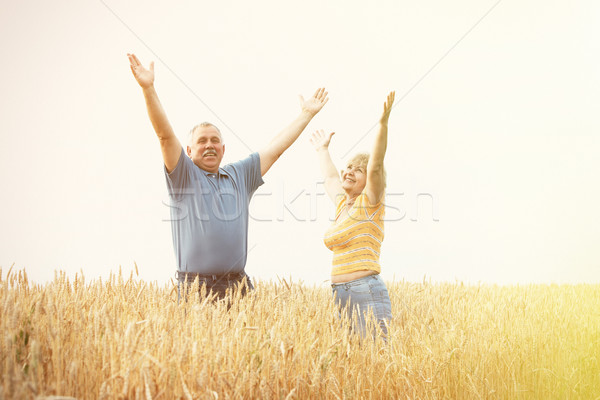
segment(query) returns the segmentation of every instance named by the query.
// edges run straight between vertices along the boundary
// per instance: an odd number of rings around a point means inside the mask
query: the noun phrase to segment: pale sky
[[[142,278],[166,283],[175,270],[165,179],[158,141],[148,120],[141,90],[130,73],[126,52],[136,53],[144,65],[156,61],[156,89],[180,141],[185,142],[190,127],[207,120],[221,127],[226,143],[225,164],[259,150],[299,113],[298,95],[310,96],[320,85],[328,88],[330,101],[298,140],[271,169],[252,203],[247,271],[254,279],[265,280],[283,277],[318,285],[329,279],[331,255],[321,240],[333,210],[322,189],[317,159],[307,138],[316,128],[336,131],[330,149],[339,169],[355,151],[369,151],[383,101],[390,90],[396,90],[397,102],[391,116],[386,164],[388,175],[387,220],[381,259],[383,277],[387,280],[511,283],[549,282],[600,282],[600,191],[598,180],[600,169],[600,41],[600,4],[596,1],[380,1],[373,4],[354,1],[320,2],[236,1],[206,2],[200,1],[3,1],[0,15],[1,93],[0,177],[3,184],[0,212],[0,264],[4,277],[9,267],[25,268],[33,281],[43,282],[53,277],[55,270],[65,270],[70,277],[82,270],[87,278],[104,277],[121,267],[128,274],[136,261]]]

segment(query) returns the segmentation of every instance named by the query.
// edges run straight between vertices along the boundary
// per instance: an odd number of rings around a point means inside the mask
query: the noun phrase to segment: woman
[[[326,246],[333,251],[333,266],[331,277],[333,295],[339,303],[340,309],[346,309],[349,317],[354,319],[354,328],[363,338],[366,333],[367,316],[372,312],[384,336],[387,337],[387,324],[391,317],[391,306],[387,289],[380,277],[379,253],[383,236],[383,221],[385,206],[383,202],[385,191],[385,173],[383,164],[387,143],[388,121],[395,95],[393,90],[387,97],[379,123],[379,130],[375,139],[371,155],[361,153],[352,158],[340,177],[328,151],[329,144],[334,132],[326,134],[321,130],[312,135],[311,141],[317,152],[320,164],[325,180],[325,190],[336,206],[336,219],[332,226],[326,231],[324,241]]]

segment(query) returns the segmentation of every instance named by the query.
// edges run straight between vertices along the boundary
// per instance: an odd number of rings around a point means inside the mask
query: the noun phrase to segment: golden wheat
[[[121,273],[87,283],[81,274],[70,281],[64,273],[57,273],[54,280],[44,285],[30,283],[24,270],[2,277],[0,269],[1,333],[0,397],[19,399],[70,396],[79,399],[239,399],[342,399],[346,398],[367,399],[600,399],[600,285],[534,285],[508,286],[388,282],[394,320],[390,324],[388,345],[378,338],[361,341],[347,331],[347,321],[340,322],[328,288],[285,282],[256,282],[256,290],[242,299],[237,292],[229,310],[223,302],[215,304],[197,294],[179,305],[173,283],[163,286],[140,280],[132,274],[125,280]]]

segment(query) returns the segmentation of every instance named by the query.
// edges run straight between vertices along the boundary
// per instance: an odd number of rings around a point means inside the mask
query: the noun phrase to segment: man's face
[[[219,167],[224,154],[225,147],[222,141],[219,131],[213,126],[207,126],[203,127],[199,127],[193,132],[190,143],[187,147],[187,154],[192,160],[196,166],[206,171],[216,173]]]

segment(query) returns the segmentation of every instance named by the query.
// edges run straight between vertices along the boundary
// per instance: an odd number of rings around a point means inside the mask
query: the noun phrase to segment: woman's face
[[[361,165],[357,164],[349,163],[345,170],[342,171],[342,187],[347,194],[354,195],[360,194],[364,190],[366,183],[366,166]]]

